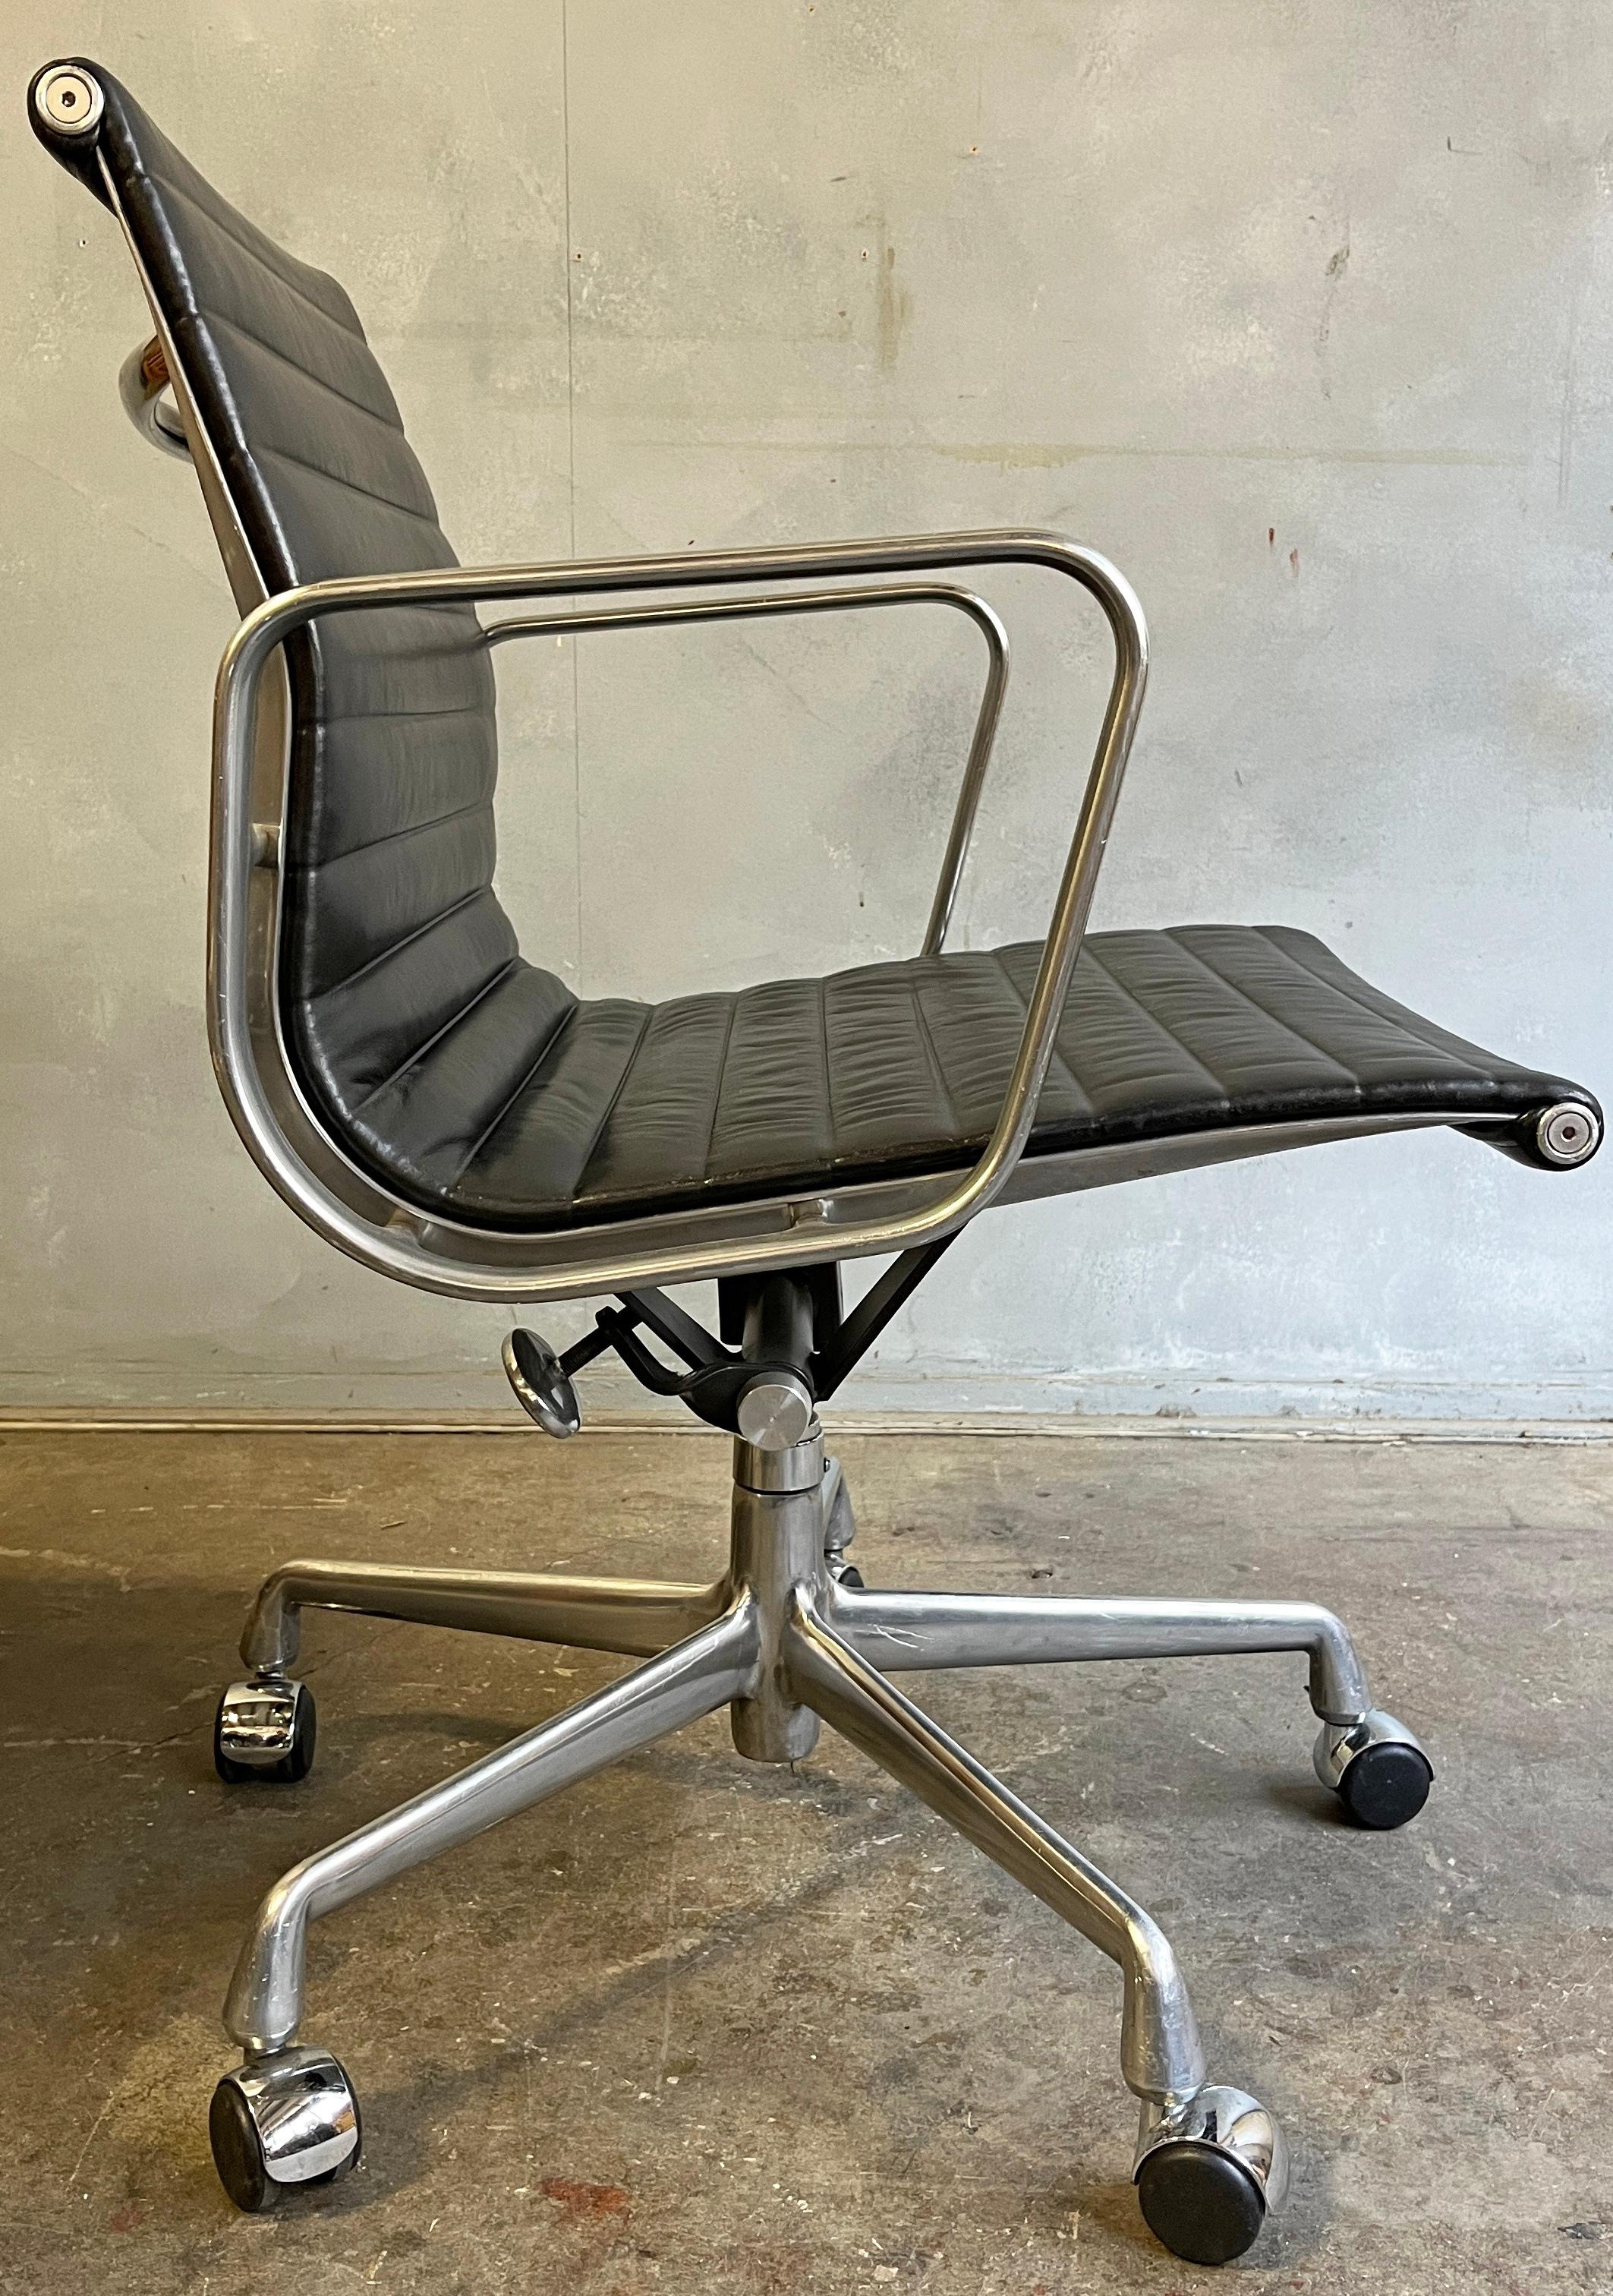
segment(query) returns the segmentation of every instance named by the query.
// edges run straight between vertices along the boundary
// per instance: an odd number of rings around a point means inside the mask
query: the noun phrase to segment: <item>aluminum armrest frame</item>
[[[757,619],[901,604],[942,603],[964,612],[981,631],[987,646],[987,676],[921,952],[924,956],[940,954],[953,914],[1007,688],[1010,652],[1006,631],[997,613],[974,592],[949,584],[906,584],[676,603],[660,606],[597,610],[512,619],[489,626],[486,638],[490,648],[517,637],[576,635],[596,629],[654,628],[732,619]]]
[[[1142,611],[1123,577],[1099,554],[1055,534],[1027,529],[481,569],[451,569],[313,584],[269,597],[246,615],[224,652],[216,689],[208,1012],[214,1065],[231,1118],[266,1177],[305,1220],[336,1246],[379,1272],[449,1296],[512,1301],[565,1299],[797,1267],[819,1259],[900,1253],[950,1235],[1002,1193],[1028,1139],[1141,707],[1148,660]],[[350,1163],[302,1099],[281,1037],[275,987],[280,923],[281,824],[253,817],[259,693],[265,674],[287,636],[324,613],[831,577],[901,574],[986,564],[1037,564],[1069,578],[1099,601],[1114,641],[1114,676],[1003,1108],[979,1160],[962,1175],[880,1192],[830,1192],[596,1226],[501,1234],[421,1211]],[[967,772],[961,807],[966,832],[978,791]]]

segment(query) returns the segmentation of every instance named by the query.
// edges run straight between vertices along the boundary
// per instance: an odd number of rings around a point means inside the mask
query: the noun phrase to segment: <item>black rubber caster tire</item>
[[[1208,2266],[1224,2265],[1247,2251],[1259,2234],[1266,2213],[1265,2201],[1254,2179],[1226,2154],[1201,2144],[1188,2142],[1162,2145],[1146,2156],[1137,2175],[1138,2199],[1146,2223],[1163,2245],[1183,2260]]]
[[[865,1583],[860,1571],[855,1564],[845,1563],[831,1569],[831,1575],[838,1585],[856,1589],[864,1589]]]
[[[1403,1826],[1421,1812],[1429,1797],[1434,1774],[1428,1759],[1417,1748],[1389,1742],[1365,1747],[1345,1767],[1337,1792],[1351,1820],[1367,1830],[1389,1831]]]
[[[306,1685],[298,1685],[291,1750],[271,1766],[252,1766],[237,1761],[224,1751],[221,1736],[224,1710],[229,1693],[223,1693],[215,1716],[213,1734],[213,1760],[217,1775],[226,1784],[299,1783],[307,1776],[313,1767],[316,1745],[317,1718],[315,1698]]]
[[[267,2177],[253,2119],[240,2092],[228,2080],[221,2080],[216,2087],[209,2105],[209,2143],[217,2172],[230,2201],[245,2214],[258,2214],[274,2206],[286,2188]]]

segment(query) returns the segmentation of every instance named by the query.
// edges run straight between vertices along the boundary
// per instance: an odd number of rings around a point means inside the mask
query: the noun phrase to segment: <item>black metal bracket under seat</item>
[[[659,1288],[618,1293],[618,1305],[598,1311],[594,1328],[561,1354],[529,1330],[512,1330],[503,1348],[505,1368],[519,1402],[544,1431],[561,1438],[578,1431],[582,1418],[574,1384],[576,1372],[611,1350],[646,1390],[681,1401],[708,1424],[754,1440],[756,1428],[809,1424],[818,1405],[836,1391],[946,1248],[950,1238],[899,1255],[848,1315],[842,1311],[839,1263],[825,1263],[765,1278],[733,1278],[719,1284],[719,1339]],[[659,1341],[684,1366],[669,1365],[639,1336],[643,1331]]]

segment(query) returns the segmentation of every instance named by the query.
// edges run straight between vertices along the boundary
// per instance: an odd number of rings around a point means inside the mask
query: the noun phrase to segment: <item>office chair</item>
[[[238,1131],[268,1182],[318,1234],[367,1267],[434,1292],[487,1303],[614,1299],[564,1354],[516,1329],[504,1352],[518,1400],[552,1437],[577,1431],[576,1371],[609,1349],[643,1384],[733,1436],[731,1562],[714,1585],[316,1562],[287,1563],[260,1587],[216,1726],[217,1767],[226,1782],[301,1780],[315,1755],[314,1700],[294,1676],[301,1613],[311,1605],[618,1652],[635,1663],[609,1687],[299,1865],[266,1898],[230,1985],[225,2022],[244,2057],[214,2093],[210,2141],[228,2194],[247,2210],[343,2176],[360,2157],[358,2100],[336,2058],[299,2042],[307,1923],[723,1705],[741,1754],[773,1764],[805,1758],[826,1720],[1120,1965],[1121,2074],[1142,2103],[1134,2176],[1147,2223],[1181,2257],[1214,2263],[1243,2252],[1284,2194],[1287,2156],[1274,2118],[1251,2095],[1208,2080],[1186,1986],[1154,1920],[908,1699],[891,1677],[927,1669],[1267,1651],[1306,1653],[1320,1777],[1363,1828],[1395,1829],[1422,1807],[1433,1771],[1412,1732],[1373,1704],[1361,1660],[1339,1619],[1312,1603],[874,1591],[847,1560],[853,1510],[817,1415],[956,1234],[983,1210],[1326,1141],[1445,1124],[1543,1171],[1580,1167],[1600,1145],[1601,1114],[1587,1091],[1462,1042],[1377,991],[1305,931],[1216,924],[1083,935],[1144,686],[1146,629],[1132,590],[1105,559],[1052,533],[992,532],[467,570],[454,558],[390,392],[343,288],[282,251],[219,197],[110,73],[75,59],[45,67],[28,92],[35,133],[120,223],[157,330],[122,370],[124,404],[150,440],[192,463],[242,618],[223,656],[216,698],[208,1013],[215,1070]],[[921,952],[912,959],[655,1003],[579,996],[521,953],[494,890],[495,648],[520,637],[918,604],[946,604],[984,636],[985,687]],[[1008,670],[1002,624],[955,570],[1010,564],[1047,568],[1097,600],[1114,642],[1109,700],[1045,939],[973,952],[945,945]],[[484,625],[476,608],[628,593],[648,603],[547,606]],[[716,1279],[718,1331],[705,1329],[665,1288]],[[870,1255],[891,1264],[847,1312],[839,1263]]]

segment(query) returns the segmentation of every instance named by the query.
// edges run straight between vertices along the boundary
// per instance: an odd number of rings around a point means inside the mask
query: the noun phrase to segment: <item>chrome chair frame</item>
[[[1141,606],[1122,575],[1096,552],[1051,532],[996,531],[452,570],[323,582],[268,596],[147,278],[157,334],[125,363],[122,400],[146,439],[193,461],[242,617],[219,665],[214,720],[208,1019],[217,1081],[242,1140],[274,1188],[323,1238],[376,1272],[446,1296],[504,1302],[581,1298],[723,1277],[767,1279],[791,1313],[803,1269],[856,1256],[916,1253],[938,1244],[988,1205],[1364,1134],[1453,1121],[1505,1148],[1511,1126],[1475,1124],[1448,1111],[1234,1128],[1067,1156],[1024,1155],[1144,695],[1148,641]],[[282,1035],[277,1002],[290,716],[284,644],[321,615],[435,604],[490,604],[741,586],[736,595],[518,615],[486,628],[490,649],[518,638],[927,603],[962,611],[986,636],[988,670],[922,947],[938,952],[953,913],[1008,676],[1007,636],[985,600],[939,576],[976,566],[1039,566],[1074,582],[1101,608],[1113,644],[1113,676],[996,1127],[971,1168],[589,1227],[497,1234],[424,1212],[354,1165],[302,1094]],[[305,1608],[343,1610],[613,1652],[639,1662],[616,1683],[291,1870],[266,1898],[230,1988],[225,2021],[245,2059],[214,2095],[214,2150],[229,2190],[246,2207],[344,2172],[360,2150],[357,2100],[335,2059],[299,2043],[307,1923],[688,1722],[728,1706],[737,1750],[763,1762],[799,1759],[827,1720],[1118,1964],[1123,1973],[1121,2072],[1142,2104],[1135,2170],[1148,2218],[1179,2253],[1216,2262],[1245,2247],[1288,2181],[1283,2142],[1272,2117],[1249,2095],[1208,2083],[1190,2001],[1168,1942],[1148,1915],[902,1694],[890,1675],[932,1668],[1283,1651],[1307,1655],[1319,1776],[1346,1797],[1379,1756],[1399,1760],[1418,1804],[1432,1773],[1411,1734],[1375,1707],[1347,1631],[1328,1611],[1305,1603],[1067,1598],[869,1591],[845,1562],[853,1525],[845,1484],[815,1421],[734,1444],[730,1567],[711,1586],[311,1562],[285,1565],[259,1590],[242,1646],[250,1676],[224,1697],[216,1743],[225,1775],[304,1775],[312,1754],[312,1701],[291,1676]],[[103,97],[90,71],[70,61],[46,70],[35,92],[40,117],[61,136],[93,134]],[[1534,1118],[1533,1148],[1548,1161],[1584,1160],[1585,1126],[1571,1139],[1550,1109]],[[111,173],[100,160],[108,201],[142,269]],[[770,1354],[748,1325],[746,1359]]]
[[[310,1226],[361,1263],[421,1288],[469,1299],[532,1301],[584,1297],[918,1250],[951,1235],[987,1206],[1198,1165],[1373,1133],[1456,1121],[1504,1137],[1506,1119],[1485,1128],[1446,1110],[1238,1128],[1021,1163],[1096,883],[1142,698],[1148,644],[1142,609],[1123,577],[1099,554],[1052,533],[991,531],[725,553],[716,552],[400,575],[308,585],[273,596],[247,614],[223,654],[215,698],[209,1018],[215,1070],[237,1130],[267,1178]],[[259,692],[271,659],[290,635],[323,613],[708,584],[1018,563],[1048,567],[1077,582],[1102,605],[1113,638],[1116,668],[997,1126],[972,1168],[611,1223],[499,1234],[425,1212],[360,1171],[323,1128],[302,1093],[285,1053],[276,998],[286,742],[283,709],[259,726]],[[993,646],[990,670],[922,947],[939,949],[962,874],[1006,677],[1006,636],[985,602],[958,586],[929,584],[703,600],[689,606],[524,619],[489,628],[489,644],[520,636],[898,603],[947,603],[974,618]]]

